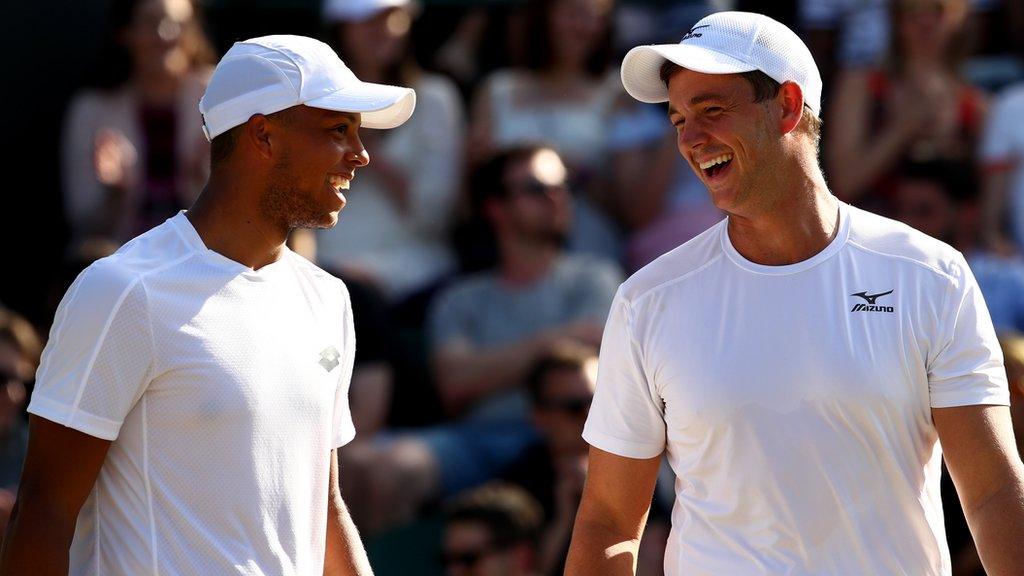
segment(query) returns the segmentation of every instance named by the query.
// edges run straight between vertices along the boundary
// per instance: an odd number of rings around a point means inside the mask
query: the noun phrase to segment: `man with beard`
[[[416,100],[411,89],[360,82],[325,43],[299,36],[270,36],[236,43],[221,60],[199,105],[211,150],[211,178],[195,205],[126,244],[118,252],[91,265],[71,286],[58,310],[30,405],[30,443],[18,500],[0,565],[3,575],[266,574],[370,575],[368,561],[338,489],[336,449],[354,437],[347,396],[355,349],[350,304],[345,285],[289,250],[284,243],[292,229],[333,227],[346,201],[342,191],[369,159],[358,136],[359,128],[393,128],[410,117]]]
[[[496,477],[539,437],[529,423],[530,405],[524,382],[532,366],[558,343],[567,339],[598,346],[604,321],[621,275],[615,265],[593,257],[567,254],[561,246],[571,221],[571,198],[566,185],[566,168],[558,154],[550,148],[526,145],[502,151],[475,169],[469,186],[482,217],[489,223],[499,253],[495,268],[460,278],[441,293],[430,307],[428,324],[432,360],[441,402],[455,422],[379,443],[365,454],[352,454],[345,481],[363,477],[369,498],[361,498],[358,519],[367,521],[366,529],[379,529],[411,519],[421,503],[435,496],[448,496]]]

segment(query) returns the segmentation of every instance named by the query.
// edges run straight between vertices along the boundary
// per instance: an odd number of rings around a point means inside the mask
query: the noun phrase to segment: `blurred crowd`
[[[664,106],[641,104],[626,96],[617,75],[623,53],[637,44],[676,42],[703,15],[728,8],[766,12],[803,34],[825,78],[821,158],[831,189],[840,199],[914,226],[967,254],[984,294],[1007,356],[1020,447],[1024,442],[1024,2],[1010,0],[798,0],[770,3],[736,0],[511,0],[499,1],[327,0],[280,27],[264,22],[261,31],[316,35],[333,47],[361,80],[415,87],[417,108],[409,123],[388,132],[361,131],[372,161],[356,175],[337,228],[294,233],[290,247],[346,281],[352,293],[358,348],[350,395],[358,438],[341,451],[342,491],[365,538],[377,573],[516,576],[560,574],[586,470],[587,447],[580,436],[595,386],[596,359],[605,317],[617,286],[627,275],[723,218],[679,154]],[[236,35],[219,2],[219,26],[208,25],[202,3],[191,0],[110,0],[101,50],[63,113],[59,142],[60,208],[70,233],[51,277],[29,286],[38,301],[32,314],[0,308],[0,524],[10,509],[27,438],[24,407],[56,303],[79,271],[143,231],[191,205],[209,172],[209,149],[196,106],[215,62]],[[639,562],[643,575],[659,575],[674,491],[666,484],[657,490]],[[957,575],[983,574],[953,492],[949,490],[947,529]]]

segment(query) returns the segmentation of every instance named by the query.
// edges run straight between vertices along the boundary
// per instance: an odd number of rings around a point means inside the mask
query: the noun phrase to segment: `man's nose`
[[[365,166],[369,163],[370,159],[368,151],[360,144],[355,148],[358,150],[353,150],[350,154],[348,160],[350,162],[356,166],[361,167]]]
[[[680,150],[685,152],[693,149],[707,142],[707,132],[698,122],[691,122],[680,128],[677,139]]]

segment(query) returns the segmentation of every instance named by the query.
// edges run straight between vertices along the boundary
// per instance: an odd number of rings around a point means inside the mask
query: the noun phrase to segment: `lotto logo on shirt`
[[[869,294],[867,291],[851,294],[851,296],[862,298],[866,303],[856,303],[851,310],[851,312],[877,312],[894,313],[894,306],[876,305],[876,301],[881,297],[891,294],[893,290],[874,294]]]

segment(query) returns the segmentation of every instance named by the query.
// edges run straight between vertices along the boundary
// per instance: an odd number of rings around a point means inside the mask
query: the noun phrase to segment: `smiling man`
[[[762,15],[726,11],[706,17],[677,44],[637,47],[624,58],[622,80],[629,93],[643,102],[670,102],[669,118],[678,130],[678,149],[729,218],[636,273],[619,288],[603,336],[596,393],[583,435],[591,445],[588,475],[566,571],[569,576],[633,574],[641,532],[663,453],[677,475],[673,526],[665,557],[666,575],[794,575],[908,574],[933,576],[950,574],[939,492],[940,465],[945,456],[988,574],[1020,574],[1024,558],[1024,468],[1014,447],[1002,359],[985,303],[963,256],[948,246],[903,225],[840,203],[829,191],[817,161],[821,79],[808,49],[790,29]]]
[[[366,575],[371,570],[338,488],[336,450],[355,436],[347,402],[355,346],[349,297],[345,285],[287,249],[285,241],[293,228],[334,226],[346,201],[343,192],[369,158],[358,136],[359,129],[397,127],[412,114],[416,97],[411,89],[360,82],[325,43],[299,36],[271,36],[235,43],[218,65],[200,105],[206,135],[212,139],[210,180],[195,205],[87,268],[71,286],[58,310],[31,401],[30,443],[17,503],[0,564],[2,575],[135,575],[139,574]]]

